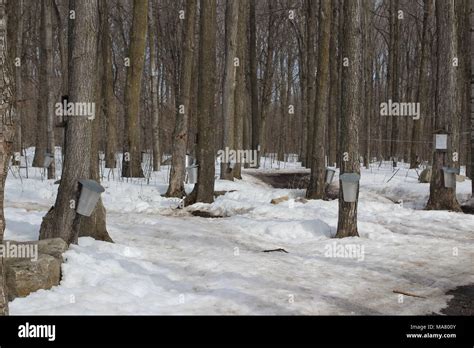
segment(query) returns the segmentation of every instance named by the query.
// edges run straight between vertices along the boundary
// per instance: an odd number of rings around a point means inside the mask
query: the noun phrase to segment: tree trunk
[[[199,50],[198,107],[198,136],[197,147],[198,181],[195,186],[191,195],[186,198],[185,204],[188,205],[197,202],[209,203],[213,202],[214,197],[215,153],[214,134],[215,128],[215,108],[214,103],[216,84],[216,72],[217,68],[216,63],[216,0],[206,0],[201,3],[200,18],[200,45]]]
[[[40,231],[40,239],[59,237],[68,243],[77,243],[80,218],[75,210],[79,193],[79,187],[78,180],[90,178],[91,150],[91,122],[85,117],[68,117],[66,135],[67,143],[62,175],[55,204],[43,219]],[[75,61],[71,66],[69,82],[69,102],[76,103],[90,103],[95,101],[95,96],[97,53],[98,19],[98,4],[97,0],[79,1],[75,4],[76,18],[74,22],[74,27],[72,41],[70,62]]]
[[[150,1],[149,30],[150,63],[151,77],[151,108],[152,130],[152,137],[153,171],[159,171],[161,163],[160,136],[160,129],[159,127],[160,123],[158,101],[158,86],[159,80],[158,76],[157,55],[155,43],[157,36],[155,18],[155,14],[153,10],[153,1]]]
[[[55,136],[54,132],[55,126],[55,117],[53,109],[54,103],[54,92],[53,87],[54,67],[53,50],[52,15],[53,8],[52,5],[52,0],[42,0],[42,11],[43,29],[41,33],[42,38],[40,48],[40,60],[42,73],[40,76],[41,80],[40,83],[41,89],[40,93],[41,97],[41,102],[46,104],[43,108],[44,112],[46,112],[47,128],[47,152],[54,155],[55,153]],[[55,161],[52,161],[47,171],[48,179],[55,179]]]
[[[342,56],[348,58],[349,65],[343,67],[342,76],[342,109],[341,132],[341,164],[340,173],[360,173],[358,128],[360,113],[360,100],[362,96],[361,81],[361,73],[362,61],[361,56],[362,36],[361,20],[362,0],[352,0],[343,2],[344,20],[344,39]],[[357,221],[358,189],[357,192],[357,198],[355,202],[345,202],[343,198],[342,182],[340,180],[339,201],[339,208],[337,232],[336,237],[341,238],[354,236],[358,236]],[[344,152],[349,156],[344,158]]]
[[[432,7],[432,0],[424,0],[424,9],[422,34],[420,59],[418,83],[417,95],[416,99],[420,104],[420,119],[413,121],[410,152],[410,168],[417,168],[419,164],[420,146],[419,146],[421,139],[421,127],[424,120],[428,115],[427,111],[429,107],[429,78],[427,65],[429,61],[428,38],[428,29],[429,19],[431,15]]]
[[[23,0],[18,0],[18,3],[15,7],[16,20],[17,24],[16,31],[15,55],[15,59],[19,57],[21,66],[16,66],[15,70],[16,110],[17,115],[16,120],[15,129],[16,131],[13,149],[14,152],[22,153],[21,152],[23,148],[22,135],[22,118],[24,101],[23,98],[23,82],[22,75],[23,63],[22,59],[23,45],[23,29],[24,25],[23,14]]]
[[[237,41],[239,10],[239,1],[233,0],[226,0],[225,25],[225,63],[223,84],[222,101],[223,133],[223,147],[232,150],[239,150],[235,146],[235,122],[236,118],[235,111],[235,98],[236,80],[239,67],[234,64],[236,56],[239,60],[239,66],[242,57],[237,57]],[[234,176],[233,171],[233,166],[230,159],[221,158],[221,168],[220,179],[229,180],[233,181]]]
[[[340,53],[338,47],[340,38],[338,25],[339,19],[339,0],[333,2],[333,8],[332,23],[330,41],[330,85],[329,106],[330,110],[328,120],[328,162],[330,166],[337,162],[337,124],[340,117],[340,89],[337,87],[340,85],[339,80],[340,79],[339,72]]]
[[[41,17],[40,34],[39,57],[39,87],[37,117],[37,126],[35,154],[33,161],[33,167],[43,167],[44,160],[46,152],[54,154],[54,124],[52,87],[51,80],[53,72],[52,31],[52,0],[41,0]],[[48,179],[54,179],[55,164],[54,160],[49,168],[48,166]]]
[[[468,54],[470,53],[470,67],[468,75],[468,84],[470,81],[470,88],[467,89],[469,103],[468,104],[469,107],[470,127],[471,132],[470,137],[470,167],[471,189],[472,197],[474,197],[474,46],[474,0],[470,0],[468,7],[470,7],[470,25],[467,26],[470,28],[470,35],[468,34],[469,49]]]
[[[456,197],[455,189],[444,187],[444,176],[443,167],[451,167],[459,165],[453,161],[453,152],[459,152],[459,133],[458,128],[459,116],[457,113],[460,100],[456,93],[457,80],[459,77],[458,67],[453,66],[453,57],[457,57],[457,27],[454,2],[447,0],[438,0],[436,3],[436,16],[438,39],[438,51],[437,56],[438,64],[437,103],[435,127],[437,131],[449,132],[448,141],[448,148],[447,152],[440,152],[433,149],[433,158],[432,173],[430,185],[430,195],[426,209],[431,210],[445,210],[462,211]]]
[[[125,135],[124,150],[122,166],[122,177],[144,177],[141,165],[140,138],[140,128],[139,117],[140,111],[141,83],[144,64],[148,16],[148,0],[134,0],[133,5],[133,15],[132,26],[130,32],[130,46],[129,53],[130,65],[127,69],[127,74],[125,90],[125,122],[124,129]]]
[[[15,132],[13,120],[15,113],[13,99],[13,87],[11,83],[14,77],[12,71],[11,60],[12,52],[9,51],[8,44],[7,23],[8,25],[7,8],[7,4],[6,0],[0,0],[0,43],[0,72],[3,77],[0,82],[0,120],[2,121],[0,133],[0,243],[3,243],[3,239],[5,228],[4,203],[5,182],[7,177],[8,165],[11,155]],[[0,315],[8,315],[8,299],[5,281],[4,258],[0,258]]]
[[[184,189],[185,171],[185,158],[187,149],[188,135],[189,119],[191,112],[191,92],[193,77],[194,45],[195,28],[196,10],[197,6],[196,1],[187,1],[186,6],[185,25],[182,42],[183,46],[183,60],[180,79],[181,86],[178,104],[179,104],[176,114],[176,121],[173,135],[172,160],[170,175],[170,183],[166,195],[168,197],[174,197],[183,198],[186,194]]]
[[[244,137],[245,120],[247,113],[247,103],[246,74],[246,59],[245,50],[246,44],[247,13],[248,0],[238,0],[239,5],[237,41],[237,56],[239,59],[239,65],[237,68],[236,85],[234,102],[235,104],[235,110],[234,115],[235,119],[234,123],[235,127],[234,138],[234,143],[236,150],[242,149],[243,150],[245,146]],[[241,179],[241,173],[242,165],[241,161],[237,161],[233,170],[234,178]]]
[[[306,24],[307,28],[306,30],[307,34],[306,39],[306,61],[307,67],[306,71],[307,75],[307,90],[306,94],[307,98],[307,109],[306,113],[307,121],[307,141],[306,164],[307,167],[312,168],[313,154],[314,140],[315,136],[314,132],[315,118],[316,84],[316,61],[315,46],[316,28],[317,8],[318,8],[316,0],[306,0]]]
[[[108,20],[109,14],[107,0],[101,0],[100,4],[101,14],[103,18],[102,27],[102,36],[101,40],[102,44],[102,62],[104,71],[104,75],[102,80],[103,96],[103,107],[106,124],[105,166],[106,168],[115,169],[117,166],[116,160],[117,144],[117,110],[114,89],[114,83],[111,40]]]
[[[250,32],[249,39],[250,79],[251,101],[251,124],[252,134],[251,138],[252,144],[252,150],[258,150],[259,145],[260,123],[260,118],[258,94],[257,66],[256,49],[256,14],[255,1],[251,0],[250,2],[249,19]],[[260,167],[260,154],[258,151],[257,160],[257,167]]]
[[[399,4],[399,0],[391,0],[390,7],[391,5],[391,17],[392,23],[390,35],[392,44],[391,51],[392,56],[391,65],[392,74],[391,79],[391,98],[392,102],[399,102],[400,96],[399,61],[399,56],[400,46],[399,42],[400,28],[400,19],[398,19]],[[390,155],[393,157],[398,159],[399,154],[399,148],[398,144],[399,140],[399,125],[400,117],[390,117],[391,127],[391,132]]]
[[[271,96],[273,83],[273,57],[275,45],[274,35],[274,3],[269,0],[268,7],[269,15],[267,33],[268,37],[264,71],[263,75],[260,117],[260,123],[259,128],[260,134],[259,138],[260,150],[263,155],[265,155],[267,150],[266,133],[266,122],[272,100]]]
[[[95,118],[91,121],[92,125],[91,152],[90,161],[91,159],[90,170],[90,179],[100,182],[100,178],[99,159],[98,155],[99,151],[100,126],[103,122],[103,109],[102,104],[105,95],[105,91],[102,87],[105,71],[105,65],[98,64],[97,69],[95,85],[96,114]],[[106,211],[101,199],[99,199],[96,208],[90,217],[82,217],[80,226],[79,237],[91,237],[97,240],[113,242],[107,231],[106,224]],[[106,0],[99,0],[100,20],[100,32],[103,32],[105,26],[108,26],[107,19],[107,13],[102,12]],[[104,61],[103,57],[104,53],[101,48],[103,43],[98,41],[98,62]]]
[[[306,197],[312,199],[323,199],[325,194],[325,160],[326,150],[325,143],[326,125],[328,117],[329,76],[329,69],[330,59],[329,55],[330,47],[330,35],[332,10],[330,1],[322,1],[319,14],[319,31],[320,29],[319,39],[317,71],[316,110],[316,114],[310,118],[314,123],[314,136],[312,140],[313,145],[311,165],[311,175],[309,185],[306,193]]]

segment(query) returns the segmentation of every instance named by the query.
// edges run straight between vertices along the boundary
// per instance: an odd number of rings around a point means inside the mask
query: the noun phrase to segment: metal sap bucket
[[[78,205],[75,213],[85,216],[90,216],[92,213],[99,200],[100,196],[105,190],[100,184],[93,180],[82,179],[78,181],[81,183],[82,187],[81,191]]]
[[[196,184],[198,179],[198,165],[192,165],[186,167],[187,179],[187,183],[190,184]]]
[[[447,188],[456,188],[456,177],[460,172],[459,168],[443,167],[444,177],[444,186]]]
[[[54,159],[54,155],[50,153],[46,153],[44,159],[43,164],[43,168],[49,168],[49,166],[53,163]]]
[[[327,167],[326,170],[325,181],[327,185],[330,185],[332,183],[336,170],[332,168]]]
[[[357,195],[360,178],[360,174],[354,173],[345,173],[339,176],[342,183],[343,198],[345,202],[355,202],[357,198]]]

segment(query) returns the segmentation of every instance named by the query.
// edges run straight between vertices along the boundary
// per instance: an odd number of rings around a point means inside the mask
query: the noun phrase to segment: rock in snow
[[[5,258],[6,280],[8,296],[10,301],[18,297],[26,297],[31,293],[41,289],[49,289],[59,284],[61,277],[61,273],[62,253],[68,249],[67,245],[61,238],[55,238],[38,241],[24,242],[4,241],[4,245],[12,250],[18,246],[23,246],[25,251],[27,246],[30,253],[21,255],[19,254],[11,256],[23,256],[21,257],[9,257]]]

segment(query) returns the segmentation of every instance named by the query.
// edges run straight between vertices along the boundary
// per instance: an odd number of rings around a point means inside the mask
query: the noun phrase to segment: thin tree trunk
[[[340,38],[338,25],[339,21],[339,0],[333,2],[333,7],[332,24],[330,40],[330,84],[329,105],[330,111],[328,119],[328,162],[330,166],[337,162],[337,124],[340,117],[339,95],[340,93],[339,84],[339,65],[340,53],[338,47]]]
[[[251,102],[251,124],[252,134],[251,138],[252,144],[252,150],[258,150],[259,145],[260,123],[260,118],[258,94],[257,68],[256,47],[256,14],[255,1],[250,0],[249,21],[250,30],[249,40],[250,78]],[[257,154],[257,167],[260,167],[260,153]]]
[[[306,193],[306,197],[312,199],[323,199],[325,194],[325,158],[326,152],[325,141],[326,127],[328,116],[329,77],[329,69],[330,59],[329,55],[330,47],[330,35],[332,10],[330,1],[322,1],[319,14],[319,31],[320,29],[319,40],[317,73],[316,106],[315,104],[316,113],[311,119],[314,123],[314,136],[312,140],[313,146],[311,163],[311,173],[309,185]]]
[[[306,163],[307,167],[312,168],[313,154],[314,140],[315,136],[314,132],[315,118],[316,84],[316,61],[315,46],[316,28],[317,8],[318,8],[316,0],[306,0],[306,12],[307,16],[306,20],[307,32],[306,41],[307,87],[307,110],[306,114],[307,120],[307,144]]]
[[[275,47],[274,28],[274,21],[275,21],[273,12],[274,8],[274,3],[269,0],[268,7],[269,15],[267,33],[268,37],[264,71],[263,76],[263,81],[261,101],[260,120],[259,130],[260,132],[259,138],[260,150],[264,156],[267,150],[266,131],[267,118],[270,108],[272,99],[271,97],[273,82],[273,56]]]
[[[248,0],[239,0],[239,6],[237,41],[237,57],[239,57],[239,65],[237,68],[235,95],[234,101],[235,105],[235,110],[234,114],[235,118],[234,125],[235,125],[234,140],[234,144],[237,150],[243,150],[245,146],[245,138],[244,133],[248,97],[247,99],[246,78],[246,61],[245,48],[247,45],[246,39],[247,17]],[[235,178],[240,179],[242,178],[241,173],[242,165],[241,161],[237,161],[233,170],[233,174]]]
[[[223,147],[232,150],[238,150],[235,146],[235,122],[236,118],[235,111],[235,96],[236,82],[238,70],[234,63],[236,56],[243,64],[243,59],[237,56],[237,40],[238,28],[239,6],[239,1],[233,0],[226,0],[225,25],[225,63],[223,84],[222,101],[223,133]],[[229,180],[233,181],[234,177],[231,160],[222,158],[220,167],[221,167],[220,179]]]
[[[399,0],[391,0],[391,16],[392,20],[391,35],[393,41],[392,44],[392,76],[391,81],[392,85],[391,90],[391,96],[392,102],[399,102],[400,96],[399,62],[399,58],[400,46],[399,42],[400,28],[400,19],[398,19]],[[390,117],[391,127],[391,132],[390,155],[398,159],[400,154],[398,145],[399,141],[399,117]]]
[[[157,55],[155,43],[157,36],[155,18],[155,14],[153,10],[153,1],[150,1],[149,29],[150,64],[151,76],[151,108],[152,130],[152,135],[153,171],[159,171],[161,163],[160,136],[160,129],[159,127],[160,123],[158,101],[158,76]]]
[[[102,81],[103,94],[103,107],[106,124],[105,161],[105,168],[115,169],[117,167],[116,154],[118,148],[117,139],[117,110],[114,89],[114,83],[111,40],[108,20],[109,14],[108,4],[106,0],[100,0],[101,15],[103,16],[102,31],[102,36],[101,40],[102,44],[102,58],[104,73]]]
[[[40,61],[43,69],[45,69],[43,79],[43,83],[40,82],[41,88],[46,88],[45,94],[46,99],[41,101],[48,104],[43,108],[46,113],[47,127],[47,152],[54,155],[55,153],[55,136],[54,132],[55,126],[55,116],[53,111],[54,101],[54,93],[52,81],[54,76],[53,42],[52,17],[53,5],[51,0],[43,0],[43,16],[44,22],[42,36],[43,34],[40,52],[42,52],[41,59]],[[56,171],[55,161],[53,161],[48,168],[48,179],[55,179],[55,169]]]
[[[23,0],[18,0],[18,3],[15,7],[16,18],[17,24],[16,32],[15,55],[15,59],[20,59],[20,66],[15,66],[16,102],[16,108],[17,118],[15,126],[16,133],[13,147],[13,151],[16,152],[21,153],[23,148],[22,135],[22,123],[23,107],[22,107],[24,103],[23,98],[23,82],[22,75],[23,63],[21,59],[23,50],[23,29],[24,25],[23,16]]]

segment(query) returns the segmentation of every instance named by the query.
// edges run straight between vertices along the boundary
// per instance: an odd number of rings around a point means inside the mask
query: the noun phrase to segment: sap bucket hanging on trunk
[[[360,179],[360,175],[356,173],[345,173],[339,176],[342,183],[343,198],[345,202],[355,202],[357,198],[358,187]]]
[[[93,180],[81,179],[79,181],[82,186],[78,205],[76,210],[77,214],[85,216],[90,216],[92,213],[101,195],[105,190],[100,184]]]
[[[50,153],[46,153],[44,159],[43,164],[43,168],[49,168],[49,167],[52,163],[54,160],[54,155]]]
[[[328,167],[326,169],[325,177],[325,181],[327,185],[330,185],[332,183],[336,170],[332,168]]]
[[[456,174],[457,176],[460,172],[458,168],[444,167],[443,166],[444,178],[444,186],[447,188],[455,188],[456,186]]]
[[[197,183],[198,175],[198,165],[192,165],[187,167],[186,166],[187,179],[187,183],[190,184],[195,184]]]

